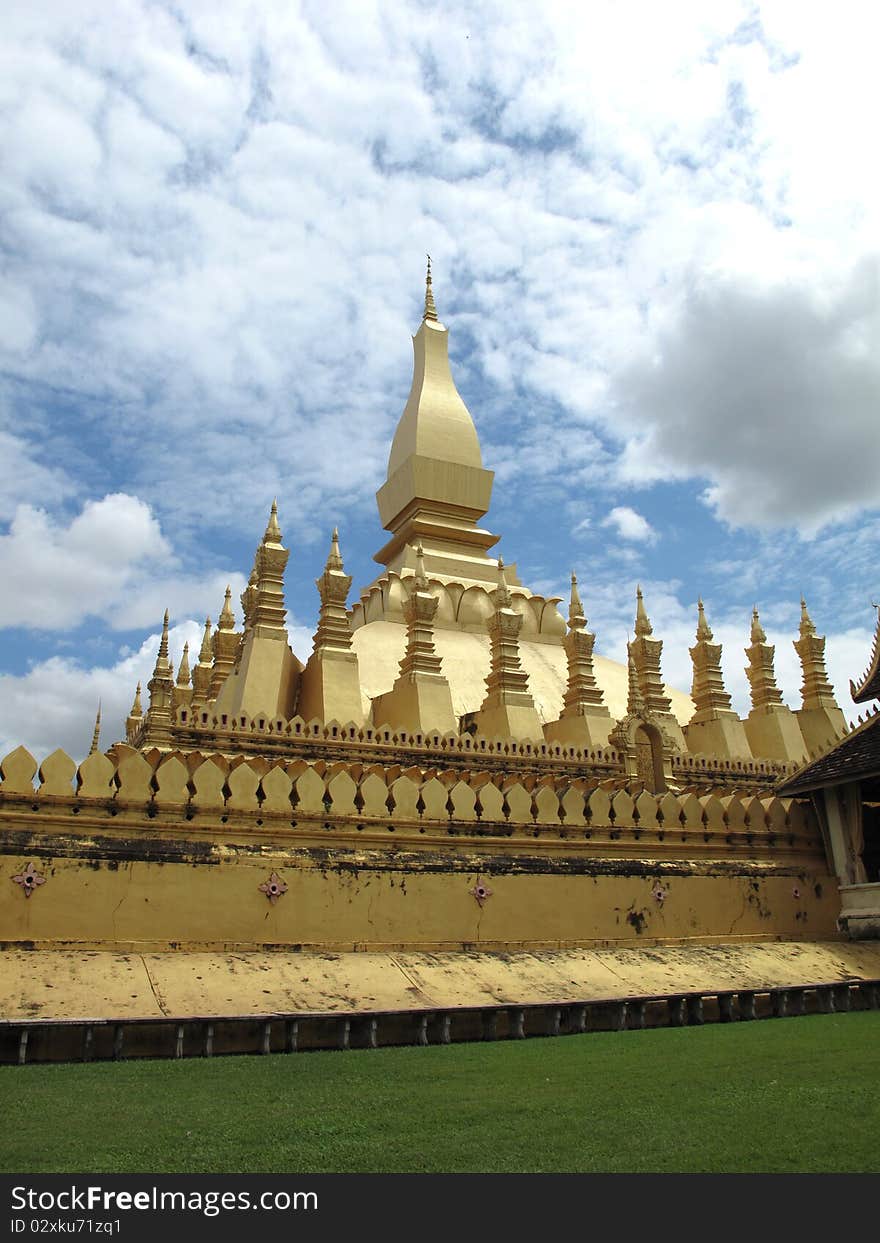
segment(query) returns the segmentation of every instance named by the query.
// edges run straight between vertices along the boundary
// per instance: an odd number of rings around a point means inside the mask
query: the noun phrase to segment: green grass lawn
[[[0,1092],[7,1121],[0,1138],[0,1170],[17,1172],[740,1171],[877,1171],[880,1167],[880,1011],[782,1020],[481,1044],[191,1060],[1,1067]]]

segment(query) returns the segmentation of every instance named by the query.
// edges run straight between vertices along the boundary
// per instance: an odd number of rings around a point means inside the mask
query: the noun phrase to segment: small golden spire
[[[766,634],[760,622],[757,606],[755,605],[753,609],[751,624],[750,638],[751,644],[762,644],[766,642]]]
[[[653,630],[644,605],[643,597],[640,585],[637,585],[637,606],[634,630],[636,638],[653,634]]]
[[[159,648],[153,674],[154,678],[170,678],[173,671],[168,657],[169,639],[169,612],[166,608],[164,616]]]
[[[204,633],[199,654],[199,663],[204,664],[211,664],[213,656],[213,648],[211,635],[212,627],[211,616],[207,616],[205,622]]]
[[[503,558],[499,556],[498,561],[498,565],[499,583],[495,595],[496,608],[510,608],[512,601],[504,570],[504,565]]]
[[[702,598],[698,598],[698,620],[696,632],[697,641],[704,641],[711,642],[713,638],[713,633],[708,624],[705,614]]]
[[[578,583],[576,574],[574,570],[571,571],[571,588],[569,614],[569,625],[571,626],[573,621],[579,619],[584,618],[584,611],[578,590]]]
[[[278,521],[277,498],[274,498],[272,503],[268,525],[262,541],[264,544],[269,543],[281,544],[282,540],[282,535]]]
[[[423,547],[420,540],[416,547],[416,566],[414,583],[417,590],[421,591],[425,591],[429,590],[429,583],[426,572],[424,561]]]
[[[189,660],[189,651],[188,642],[185,642],[182,653],[176,681],[177,686],[182,687],[190,686],[191,678]]]
[[[439,322],[433,296],[432,285],[431,258],[428,254],[427,261],[425,304],[423,316],[423,320],[429,320],[433,322]]]
[[[142,717],[143,713],[141,701],[141,683],[138,681],[131,710],[129,715],[132,717]]]
[[[339,545],[338,527],[334,527],[331,538],[331,547],[325,567],[325,571],[342,571],[344,567]]]
[[[816,629],[808,611],[806,602],[803,594],[801,597],[801,613],[800,628],[799,632],[801,637],[816,635]]]
[[[225,593],[225,600],[218,619],[218,629],[222,631],[229,631],[234,630],[234,616],[231,604],[231,587],[227,585]]]
[[[93,754],[97,752],[99,748],[100,733],[101,725],[101,701],[99,700],[92,741],[89,754]]]

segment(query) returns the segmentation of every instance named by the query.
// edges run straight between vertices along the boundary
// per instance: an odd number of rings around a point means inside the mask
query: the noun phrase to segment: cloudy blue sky
[[[372,555],[384,542],[373,499],[411,379],[411,335],[420,319],[425,251],[432,252],[438,310],[450,330],[454,371],[497,479],[488,523],[530,587],[562,595],[574,565],[600,652],[621,659],[640,580],[672,683],[688,689],[697,595],[703,593],[738,709],[748,710],[742,665],[753,602],[777,648],[778,679],[791,705],[799,706],[795,637],[802,589],[828,645],[828,666],[847,710],[846,680],[863,669],[872,636],[880,517],[880,175],[876,158],[880,9],[866,3],[684,3],[342,3],[41,0],[5,6],[0,58],[0,752],[23,741],[41,756],[60,744],[79,756],[87,749],[96,700],[104,699],[105,744],[120,736],[136,679],[150,676],[162,610],[171,609],[175,650],[218,611],[226,582],[240,592],[275,494],[290,555],[287,594],[294,648],[305,659],[316,612],[315,585],[335,522],[357,588],[375,577]]]

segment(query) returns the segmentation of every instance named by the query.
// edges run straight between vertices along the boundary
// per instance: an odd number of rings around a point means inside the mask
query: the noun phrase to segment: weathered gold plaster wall
[[[472,858],[430,852],[397,860],[366,851],[332,858],[323,851],[232,851],[226,848],[188,862],[25,854],[5,856],[1,865],[7,881],[33,860],[46,882],[28,899],[23,892],[7,892],[0,911],[0,942],[131,949],[188,947],[217,948],[276,946],[342,950],[396,948],[547,948],[625,943],[731,940],[750,938],[834,937],[839,904],[836,882],[823,869],[730,866],[722,863],[680,863],[569,858],[554,869],[550,861],[525,857]],[[287,888],[273,904],[259,888],[274,872]],[[473,893],[480,886],[489,891],[481,903]],[[154,853],[158,844],[154,839],[144,849]],[[39,848],[51,851],[49,838]]]
[[[39,766],[22,748],[3,760],[0,801],[0,941],[16,945],[144,948],[297,946],[328,949],[535,948],[631,943],[835,936],[840,899],[809,804],[750,794],[640,794],[576,777],[552,778],[355,764],[236,764],[222,756],[141,755],[126,749],[112,758],[96,753],[78,767],[58,751]],[[280,892],[272,903],[264,888],[275,876]],[[21,883],[29,867],[41,878],[29,886]]]

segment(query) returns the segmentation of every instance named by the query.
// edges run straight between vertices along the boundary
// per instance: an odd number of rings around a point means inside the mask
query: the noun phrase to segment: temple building
[[[437,317],[429,264],[423,319],[413,340],[414,366],[411,389],[391,447],[386,481],[376,494],[381,522],[391,537],[374,556],[383,569],[349,607],[351,577],[345,574],[338,530],[334,530],[324,571],[316,583],[320,610],[311,655],[292,653],[285,628],[284,573],[288,558],[274,502],[241,604],[243,628],[237,628],[228,591],[214,633],[209,620],[195,673],[185,655],[174,679],[163,638],[144,714],[139,691],[128,724],[128,744],[139,749],[201,745],[209,739],[235,752],[253,721],[264,719],[277,740],[295,719],[357,731],[387,727],[399,734],[555,744],[606,771],[608,764],[656,791],[676,787],[676,771],[696,756],[720,778],[733,761],[739,780],[779,771],[841,736],[846,725],[825,672],[824,639],[818,636],[804,601],[797,649],[803,667],[803,704],[794,711],[784,704],[775,683],[773,651],[754,611],[747,657],[753,707],[745,722],[734,713],[723,682],[720,653],[700,600],[691,656],[694,672],[690,697],[664,684],[661,666],[663,642],[654,632],[639,588],[629,658],[639,696],[635,707],[629,669],[596,654],[574,572],[567,621],[558,608],[562,601],[535,593],[520,581],[515,565],[505,565],[489,553],[500,538],[479,525],[489,509],[494,474],[484,467],[477,430],[451,376],[447,330]]]
[[[709,617],[698,602],[689,695],[665,684],[662,645],[639,587],[625,666],[599,655],[589,621],[589,582],[572,571],[568,602],[533,591],[492,551],[500,538],[483,526],[493,487],[473,420],[450,374],[447,330],[437,317],[429,263],[423,317],[413,340],[413,377],[376,502],[387,538],[374,556],[380,571],[355,597],[344,563],[345,533],[334,530],[318,579],[312,651],[292,651],[286,626],[284,518],[273,501],[237,617],[229,588],[196,653],[185,648],[176,671],[169,658],[167,611],[152,677],[135,691],[124,740],[101,751],[98,721],[91,753],[79,766],[60,750],[40,760],[20,746],[0,761],[0,853],[11,894],[0,908],[0,942],[28,958],[0,971],[0,1003],[28,1014],[23,984],[72,972],[70,989],[53,993],[56,1017],[71,1018],[99,1002],[108,1017],[132,1011],[199,1014],[338,1009],[340,995],[357,1012],[437,998],[561,998],[608,977],[600,955],[646,946],[677,947],[665,983],[697,979],[715,952],[716,975],[748,993],[771,977],[780,984],[880,977],[880,956],[845,940],[880,933],[878,717],[850,731],[827,678],[824,647],[804,600],[795,645],[804,675],[800,706],[783,704],[757,607],[743,636],[752,707],[744,720],[733,711]],[[880,639],[855,698],[878,697]],[[251,994],[241,955],[271,954]],[[657,960],[642,957],[640,990],[645,993]],[[132,953],[145,974],[132,992]]]

